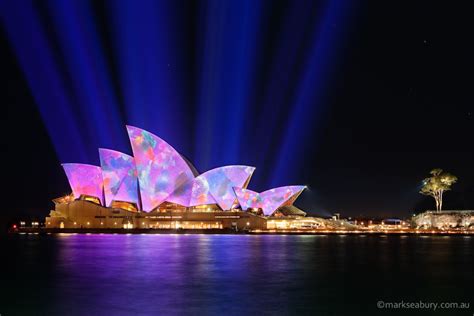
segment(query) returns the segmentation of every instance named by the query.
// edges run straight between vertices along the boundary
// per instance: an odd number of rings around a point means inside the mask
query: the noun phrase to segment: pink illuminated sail
[[[134,159],[133,157],[117,151],[106,149],[99,149],[100,158],[106,206],[110,206],[113,201],[121,201],[134,203],[139,207],[138,196],[138,185],[137,174]]]
[[[63,164],[63,166],[75,197],[78,198],[82,195],[97,197],[104,206],[110,207],[114,201],[134,203],[144,211],[150,212],[164,202],[169,202],[188,207],[216,204],[223,210],[230,210],[240,204],[243,210],[250,208],[260,208],[266,216],[271,216],[279,207],[292,204],[306,187],[304,186],[287,186],[276,188],[260,193],[246,189],[255,167],[240,165],[233,165],[216,168],[199,175],[196,169],[170,145],[160,138],[149,132],[133,126],[127,126],[127,130],[130,140],[133,153],[133,157],[117,151],[106,149],[99,149],[101,167],[84,164]]]
[[[243,210],[247,210],[249,208],[262,208],[264,215],[269,216],[273,214],[279,207],[283,205],[292,204],[306,187],[307,186],[284,186],[265,191],[260,193],[251,190],[239,188],[238,187],[234,188],[237,198]]]
[[[201,175],[207,183],[208,191],[220,207],[224,210],[229,210],[232,206],[236,198],[235,192],[233,191],[233,187],[245,187],[253,173],[255,169],[254,167],[244,166],[228,166],[224,167],[213,169]],[[199,190],[194,191],[194,202],[197,203],[199,199]]]
[[[235,187],[234,191],[236,194],[239,203],[242,209],[242,210],[246,210],[249,208],[259,208],[263,209],[263,202],[260,194],[257,192],[247,189]]]
[[[87,164],[73,163],[66,163],[62,165],[64,169],[75,198],[78,198],[82,195],[97,197],[103,206],[103,189],[102,172],[100,167],[92,165]]]
[[[236,199],[236,196],[233,187],[245,187],[253,173],[255,169],[254,167],[238,165],[226,166],[213,169],[202,174],[196,178],[192,190],[192,195],[190,205],[191,206],[216,203],[224,210],[229,210]]]
[[[130,126],[126,126],[129,136],[135,160],[138,176],[143,211],[150,211],[166,200],[173,192],[194,179],[194,175],[186,162],[176,150],[163,140],[155,135],[142,129]]]

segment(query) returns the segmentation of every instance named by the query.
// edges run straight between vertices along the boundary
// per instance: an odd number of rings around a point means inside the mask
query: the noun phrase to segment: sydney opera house
[[[51,211],[45,222],[47,228],[108,228],[201,229],[269,229],[294,225],[307,225],[309,218],[305,218],[306,213],[292,205],[306,187],[301,185],[278,187],[260,193],[247,189],[255,167],[240,165],[223,166],[199,174],[190,162],[165,141],[149,132],[139,128],[127,126],[133,157],[123,153],[107,149],[99,149],[100,166],[77,163],[62,164],[72,190],[72,194],[54,199],[55,209]]]

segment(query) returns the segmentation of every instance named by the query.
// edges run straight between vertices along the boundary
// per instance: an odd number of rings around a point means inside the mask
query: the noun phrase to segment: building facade
[[[150,212],[139,212],[131,211],[120,208],[105,207],[94,202],[86,200],[72,200],[74,201],[56,204],[56,208],[45,220],[46,228],[87,229],[178,229],[232,229],[236,230],[257,229],[266,229],[266,218],[249,212],[243,212],[239,210],[229,211],[222,211],[216,208],[201,208],[185,209],[169,204]]]

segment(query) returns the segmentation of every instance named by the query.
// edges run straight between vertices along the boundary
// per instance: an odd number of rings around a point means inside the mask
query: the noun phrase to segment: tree
[[[436,210],[441,212],[443,201],[443,193],[450,190],[452,185],[458,181],[457,177],[451,174],[440,169],[433,169],[430,173],[432,176],[423,180],[423,185],[420,191],[420,193],[424,195],[431,196],[435,199],[436,205]]]

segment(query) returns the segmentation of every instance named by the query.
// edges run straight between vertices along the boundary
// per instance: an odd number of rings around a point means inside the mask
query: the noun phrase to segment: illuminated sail
[[[66,163],[62,165],[64,169],[75,198],[78,198],[82,195],[92,196],[98,198],[103,205],[103,190],[102,171],[100,167],[92,165],[87,164],[73,163]]]
[[[249,208],[260,208],[266,216],[272,215],[280,206],[285,205],[292,204],[306,187],[307,186],[285,186],[281,187],[275,188],[259,193],[251,190],[235,187],[234,190],[238,200],[243,210],[247,210]]]
[[[113,201],[120,201],[134,203],[138,206],[138,186],[137,173],[135,165],[134,158],[126,154],[117,151],[106,149],[99,149],[100,158],[106,206],[110,206]]]

